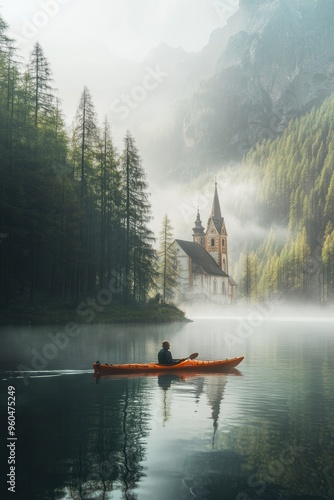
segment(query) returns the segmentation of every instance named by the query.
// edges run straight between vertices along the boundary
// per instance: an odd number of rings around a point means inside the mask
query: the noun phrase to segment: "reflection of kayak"
[[[168,365],[164,365],[153,362],[145,364],[134,363],[132,364],[104,364],[97,362],[93,364],[95,374],[102,375],[107,374],[138,373],[154,372],[159,374],[174,371],[190,371],[194,372],[211,371],[227,371],[237,366],[244,359],[243,355],[239,357],[231,358],[223,360],[205,361],[187,359],[176,364]]]
[[[104,372],[100,373],[96,371],[93,376],[97,383],[102,379],[105,380],[113,380],[123,378],[127,378],[158,377],[158,379],[162,379],[166,377],[175,377],[176,380],[183,382],[193,378],[197,378],[205,376],[207,378],[217,376],[242,376],[242,373],[236,368],[222,369],[218,367],[218,368],[201,372],[195,368],[192,370],[185,370],[177,371],[177,364],[174,369],[168,372],[146,371],[116,373]]]

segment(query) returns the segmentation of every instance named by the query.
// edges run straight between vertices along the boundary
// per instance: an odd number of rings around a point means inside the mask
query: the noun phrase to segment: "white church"
[[[211,214],[208,220],[206,231],[204,228],[198,210],[197,217],[193,231],[193,241],[175,240],[174,244],[178,261],[178,268],[179,282],[177,290],[176,289],[178,302],[193,300],[208,300],[222,304],[229,304],[233,302],[236,284],[232,277],[228,273],[228,257],[227,234],[224,218],[221,216],[221,212],[217,188],[217,183],[215,183],[214,197]]]

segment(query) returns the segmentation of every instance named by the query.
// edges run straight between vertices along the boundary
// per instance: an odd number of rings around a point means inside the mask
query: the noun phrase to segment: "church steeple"
[[[219,266],[224,272],[228,273],[227,243],[227,234],[224,219],[221,214],[219,199],[218,194],[217,183],[215,180],[215,188],[211,214],[209,218],[205,238],[205,248],[212,256],[216,261]]]
[[[217,182],[215,182],[215,186],[214,195],[211,214],[211,218],[219,234],[221,231],[223,223],[223,219],[221,215],[221,212],[219,200],[217,186]]]
[[[195,222],[195,226],[193,229],[193,241],[198,243],[199,244],[204,247],[205,242],[204,238],[205,236],[204,227],[202,226],[202,222],[200,218],[199,209],[197,209],[197,217]]]

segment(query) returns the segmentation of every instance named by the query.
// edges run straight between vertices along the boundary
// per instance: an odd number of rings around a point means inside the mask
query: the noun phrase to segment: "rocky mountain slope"
[[[233,160],[239,160],[250,148],[263,139],[276,137],[285,129],[291,119],[304,114],[314,106],[319,106],[334,90],[334,2],[330,0],[240,0],[239,10],[228,19],[227,24],[212,33],[207,45],[199,53],[188,53],[181,48],[173,48],[164,43],[155,48],[142,63],[128,64],[115,70],[115,76],[100,80],[108,83],[108,93],[101,87],[100,108],[107,109],[115,137],[121,139],[129,128],[134,134],[150,177],[156,184],[167,180],[181,182],[196,177],[203,171],[212,171]]]
[[[240,158],[250,147],[263,138],[274,137],[286,127],[290,119],[306,112],[314,105],[319,105],[334,89],[334,2],[327,0],[240,0],[240,9],[228,22],[225,37],[228,41],[219,58],[217,71],[213,77],[203,82],[192,98],[184,120],[184,128],[186,132],[186,148],[192,163],[192,169],[199,170],[205,165],[226,160]]]

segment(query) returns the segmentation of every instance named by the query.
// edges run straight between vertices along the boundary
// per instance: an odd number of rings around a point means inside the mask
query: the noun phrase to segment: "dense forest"
[[[49,63],[39,43],[34,44],[28,63],[23,62],[13,40],[8,35],[7,25],[0,16],[0,305],[23,301],[33,304],[38,294],[72,302],[107,289],[106,301],[111,296],[123,304],[146,303],[151,291],[161,290],[163,301],[172,296],[177,278],[172,256],[167,252],[167,243],[173,241],[168,218],[164,220],[159,251],[154,250],[154,236],[149,228],[151,218],[147,179],[136,144],[130,132],[125,135],[123,149],[120,153],[115,149],[108,120],[99,123],[89,89],[84,87],[70,131],[66,127]],[[261,225],[268,229],[265,241],[245,245],[233,272],[238,284],[239,297],[254,301],[268,297],[306,299],[327,304],[334,297],[334,97],[330,97],[321,106],[298,118],[291,120],[284,132],[274,139],[261,141],[246,155],[241,166],[242,180],[257,184],[256,195],[248,200]]]
[[[255,198],[249,201],[254,205],[261,224],[268,228],[267,237],[260,245],[249,245],[244,251],[239,262],[240,293],[252,301],[269,296],[302,299],[325,303],[333,301],[334,293],[334,99],[332,95],[318,108],[314,108],[302,117],[291,120],[283,134],[275,139],[263,141],[250,151],[245,158],[242,168],[243,174],[250,181],[255,181],[257,185]]]
[[[22,61],[13,41],[9,36],[6,23],[0,18],[0,259],[0,303],[5,304],[22,300],[33,303],[38,293],[71,301],[107,289],[105,301],[112,297],[126,304],[146,301],[156,273],[156,253],[153,247],[153,235],[148,226],[151,216],[147,180],[135,142],[129,131],[125,137],[123,150],[119,155],[114,147],[107,118],[101,126],[98,121],[89,89],[84,87],[70,133],[66,128],[49,63],[39,43],[35,44],[27,64]]]

